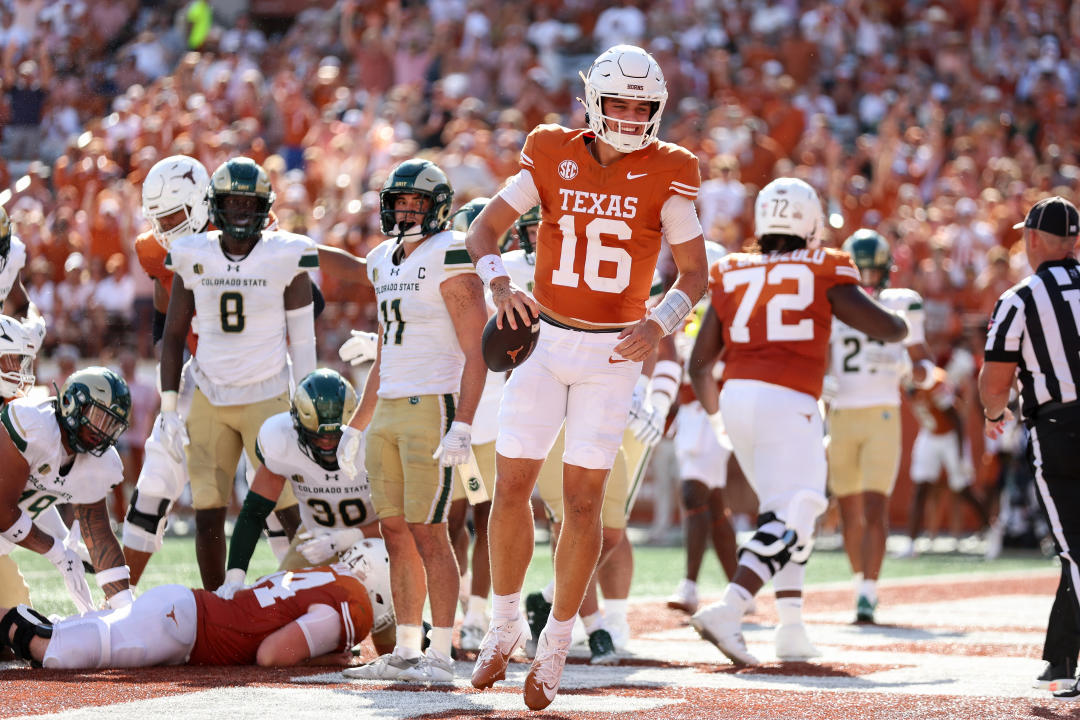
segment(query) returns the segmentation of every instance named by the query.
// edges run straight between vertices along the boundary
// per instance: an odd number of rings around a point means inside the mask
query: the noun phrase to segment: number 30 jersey
[[[700,180],[697,157],[678,145],[658,141],[602,167],[590,152],[586,141],[595,141],[588,130],[572,130],[556,125],[540,125],[530,133],[521,152],[520,166],[531,174],[540,199],[542,221],[537,236],[534,297],[544,307],[563,316],[599,325],[628,326],[644,317],[662,237],[661,210],[668,199],[676,194],[692,201],[696,197]]]
[[[722,258],[711,268],[712,305],[722,326],[725,349],[723,380],[750,379],[788,387],[816,398],[820,397],[829,346],[832,308],[826,293],[834,286],[859,283],[860,276],[848,253],[829,248],[797,250],[781,254],[733,253]]]
[[[465,234],[452,231],[442,231],[426,238],[406,258],[395,239],[387,239],[367,255],[367,271],[376,295],[377,310],[382,336],[378,397],[390,399],[422,395],[458,393],[465,358],[440,289],[444,280],[476,272],[464,244]]]
[[[300,512],[304,527],[315,534],[322,530],[340,529],[360,527],[378,519],[372,504],[368,479],[362,468],[357,479],[351,482],[343,472],[326,470],[309,457],[301,448],[299,438],[290,412],[283,412],[270,417],[261,426],[256,443],[256,454],[260,462],[270,471],[288,479],[299,502]]]
[[[228,405],[259,401],[288,391],[287,344],[284,291],[297,275],[319,266],[316,244],[308,237],[283,231],[264,231],[261,238],[243,259],[231,259],[222,252],[219,230],[184,237],[172,242],[164,267],[174,272],[194,295],[198,338],[194,370],[198,386],[214,404]],[[261,397],[236,397],[230,390],[278,379],[273,387],[260,388]]]
[[[837,378],[837,393],[831,404],[835,408],[860,408],[884,405],[898,406],[900,402],[899,383],[908,366],[907,347],[922,343],[924,339],[923,305],[921,296],[911,289],[888,288],[881,291],[877,299],[882,305],[905,316],[909,326],[909,333],[902,343],[882,343],[847,325],[838,319],[833,319],[831,350],[831,374]]]

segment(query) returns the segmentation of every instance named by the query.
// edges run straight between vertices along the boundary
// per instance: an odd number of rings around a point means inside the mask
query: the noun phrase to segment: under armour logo
[[[510,359],[512,363],[516,363],[516,358],[519,353],[523,350],[524,346],[523,344],[517,348],[513,350],[507,350],[506,353]]]
[[[239,272],[240,268],[240,266],[238,263],[237,265],[227,264],[226,269],[227,267],[227,271],[234,271]]]
[[[391,273],[390,271],[391,276],[395,276],[399,275],[400,271],[400,268],[396,267],[392,268],[391,269]]]
[[[27,532],[21,528],[15,530],[14,535],[13,533],[12,541],[16,543],[21,540],[23,536],[27,534]]]
[[[325,478],[327,482],[339,482],[339,475],[336,473],[330,474],[332,473],[326,473],[326,478]]]

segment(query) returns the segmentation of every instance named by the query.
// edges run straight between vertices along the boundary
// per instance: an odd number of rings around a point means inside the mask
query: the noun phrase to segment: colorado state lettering
[[[375,291],[377,294],[390,291],[420,291],[420,283],[404,283],[388,283],[378,286]]]
[[[260,278],[204,278],[200,281],[202,286],[217,287],[223,286],[240,287],[264,287],[268,286],[268,280]]]
[[[598,216],[631,219],[636,216],[636,206],[639,199],[635,196],[628,196],[612,195],[560,188],[559,192],[562,198],[561,210]]]

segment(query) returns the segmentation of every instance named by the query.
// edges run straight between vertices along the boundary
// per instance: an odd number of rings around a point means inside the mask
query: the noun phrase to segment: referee
[[[1047,665],[1037,684],[1045,689],[1064,691],[1055,695],[1063,699],[1080,699],[1074,676],[1080,643],[1080,566],[1080,403],[1076,392],[1080,381],[1080,265],[1073,256],[1080,220],[1076,206],[1057,195],[1035,203],[1021,224],[1027,257],[1035,273],[1003,293],[993,309],[985,350],[985,362],[979,376],[979,391],[985,417],[985,435],[997,438],[1012,415],[1006,406],[1018,370],[1022,417],[1031,434],[1027,458],[1050,525],[1063,571],[1048,622],[1043,657]]]

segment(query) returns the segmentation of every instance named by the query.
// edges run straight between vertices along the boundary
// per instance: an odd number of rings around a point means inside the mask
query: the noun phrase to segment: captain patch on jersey
[[[465,246],[463,233],[443,230],[422,242],[406,257],[395,239],[384,241],[367,255],[368,273],[376,294],[377,308],[382,334],[382,353],[378,397],[397,398],[412,396],[458,393],[464,359],[440,286],[447,279],[465,273],[476,273]]]
[[[269,471],[288,479],[299,502],[303,526],[309,530],[356,528],[375,521],[377,517],[371,499],[371,492],[366,474],[362,470],[354,481],[350,481],[342,471],[324,469],[300,448],[300,440],[290,413],[285,412],[269,417],[260,429],[256,446],[257,457]]]

